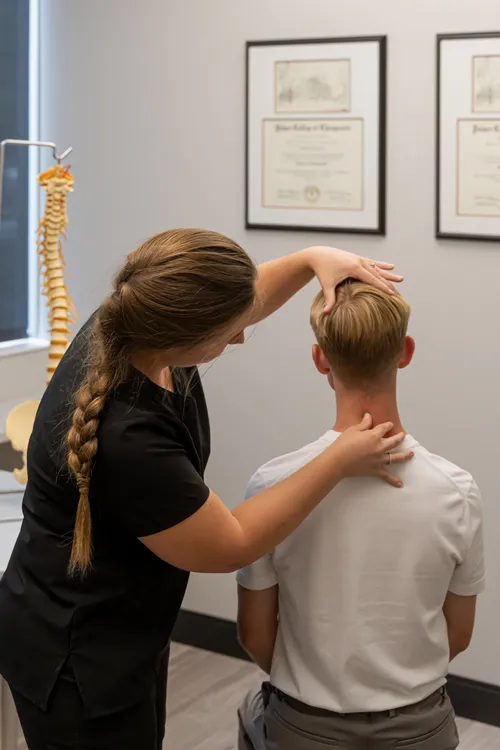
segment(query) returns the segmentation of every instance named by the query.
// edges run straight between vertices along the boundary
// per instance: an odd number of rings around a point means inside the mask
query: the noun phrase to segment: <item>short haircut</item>
[[[311,307],[311,324],[318,343],[334,372],[342,382],[364,385],[376,381],[396,367],[403,348],[410,315],[410,307],[401,295],[397,293],[390,295],[368,284],[352,280],[347,280],[337,287],[335,304],[331,312],[324,313],[324,297],[322,291],[317,295]]]

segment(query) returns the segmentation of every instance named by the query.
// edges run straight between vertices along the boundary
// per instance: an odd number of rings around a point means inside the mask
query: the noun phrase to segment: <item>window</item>
[[[29,317],[30,233],[29,196],[30,148],[11,146],[6,148],[3,188],[2,211],[0,223],[0,342],[22,339],[28,336],[30,322]],[[30,95],[30,0],[0,0],[0,141],[7,139],[26,139],[30,137],[30,113],[29,109]]]

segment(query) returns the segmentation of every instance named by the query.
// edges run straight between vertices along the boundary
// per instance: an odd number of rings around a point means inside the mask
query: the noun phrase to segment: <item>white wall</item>
[[[495,658],[500,608],[495,572],[500,569],[500,546],[495,542],[500,516],[497,468],[500,454],[500,357],[498,349],[500,250],[495,244],[436,242],[434,230],[435,33],[500,28],[499,0],[460,0],[430,0],[414,3],[397,0],[304,0],[292,4],[289,0],[135,0],[43,0],[42,69],[42,136],[75,147],[71,157],[76,189],[71,197],[68,254],[72,293],[82,320],[92,310],[106,290],[110,274],[124,254],[150,233],[174,226],[204,226],[225,232],[241,242],[259,262],[322,241],[395,262],[407,277],[405,292],[415,309],[412,328],[418,344],[418,357],[402,381],[401,402],[405,424],[422,443],[470,469],[485,491],[490,590],[481,598],[476,638],[471,652],[456,664],[455,672],[500,684],[500,661]],[[244,46],[245,40],[374,34],[389,35],[388,230],[386,238],[244,231]],[[231,506],[240,500],[247,478],[258,463],[309,440],[333,423],[332,397],[310,367],[307,307],[312,290],[308,290],[255,332],[246,346],[220,360],[205,377],[213,426],[213,455],[207,479]],[[235,616],[234,585],[231,577],[195,576],[185,606],[229,618]]]
[[[0,443],[3,438],[4,418],[12,406],[24,400],[37,399],[43,391],[47,376],[46,372],[48,349],[43,348],[26,353],[3,355],[0,351]]]

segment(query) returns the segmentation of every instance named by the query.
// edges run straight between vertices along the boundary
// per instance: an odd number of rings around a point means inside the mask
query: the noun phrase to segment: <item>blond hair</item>
[[[92,468],[97,453],[99,420],[109,395],[131,373],[130,360],[134,354],[160,352],[179,347],[193,347],[207,340],[220,329],[239,317],[254,304],[256,269],[250,258],[240,246],[223,235],[211,231],[185,229],[166,232],[153,236],[132,253],[116,277],[113,292],[102,304],[94,321],[89,346],[90,355],[83,380],[75,395],[75,407],[68,435],[68,464],[77,484],[79,495],[69,568],[70,574],[86,574],[92,562],[90,493]]]
[[[410,315],[410,307],[400,294],[387,294],[373,286],[358,281],[348,280],[338,287],[335,304],[331,312],[324,313],[324,297],[321,291],[312,303],[310,321],[317,341],[334,372],[341,381],[354,385],[371,384],[396,366],[403,348]]]

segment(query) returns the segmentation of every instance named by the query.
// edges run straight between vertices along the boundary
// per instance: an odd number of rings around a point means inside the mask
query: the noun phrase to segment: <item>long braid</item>
[[[105,405],[108,394],[115,385],[117,378],[116,363],[110,355],[109,347],[104,343],[98,319],[94,325],[91,343],[92,353],[86,376],[75,396],[76,407],[73,415],[71,428],[68,433],[68,463],[77,483],[79,495],[69,567],[69,575],[84,575],[92,568],[92,527],[89,497],[92,469],[98,446],[97,434],[100,415]]]

